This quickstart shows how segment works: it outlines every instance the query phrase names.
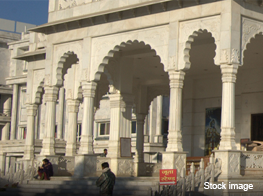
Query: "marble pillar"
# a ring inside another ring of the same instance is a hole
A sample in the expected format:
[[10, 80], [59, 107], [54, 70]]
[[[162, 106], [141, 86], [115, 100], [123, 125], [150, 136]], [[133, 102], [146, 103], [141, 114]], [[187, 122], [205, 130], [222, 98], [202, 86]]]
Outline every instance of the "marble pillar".
[[162, 169], [177, 169], [177, 177], [179, 178], [183, 176], [183, 174], [186, 170], [186, 156], [187, 152], [183, 152], [182, 141], [182, 130], [181, 126], [182, 118], [182, 94], [183, 82], [185, 74], [183, 71], [169, 71], [170, 87], [170, 102], [169, 123], [169, 127], [168, 142], [166, 150], [163, 154], [162, 159]]
[[149, 113], [149, 143], [153, 143], [154, 142], [154, 138], [156, 126], [155, 122], [156, 123], [155, 119], [156, 115], [154, 111], [155, 98], [151, 103]]
[[86, 82], [82, 84], [83, 94], [84, 99], [83, 102], [83, 112], [82, 129], [81, 140], [80, 144], [80, 148], [78, 154], [92, 154], [94, 153], [93, 146], [93, 134], [94, 114], [94, 100], [97, 83], [93, 82], [88, 83]]
[[[6, 95], [6, 99], [4, 103], [3, 112], [6, 116], [10, 116], [11, 112], [11, 97], [8, 95]], [[2, 140], [9, 140], [10, 136], [9, 137], [10, 127], [10, 122], [6, 122], [6, 123], [3, 128], [2, 131]]]
[[223, 85], [222, 86], [222, 103], [221, 124], [221, 139], [220, 143], [219, 150], [235, 150], [237, 149], [235, 139], [235, 87], [236, 77], [238, 66], [239, 65], [221, 65], [222, 81]]
[[6, 153], [5, 153], [1, 151], [0, 154], [0, 174], [2, 177], [5, 173], [6, 158]]
[[76, 144], [77, 126], [77, 117], [79, 109], [79, 104], [80, 104], [79, 100], [67, 100], [68, 116], [68, 130], [67, 137], [66, 152], [66, 156], [74, 156], [76, 153]]
[[143, 150], [144, 144], [144, 124], [145, 114], [137, 114], [136, 117], [136, 126], [137, 124], [136, 131], [136, 150], [134, 162], [144, 162]]
[[111, 110], [110, 119], [110, 133], [109, 144], [108, 157], [120, 157], [120, 137], [130, 138], [131, 136], [131, 117], [132, 113], [133, 97], [130, 95], [123, 95], [119, 94], [115, 93], [117, 94], [111, 94], [109, 95], [110, 99], [110, 106]]
[[58, 110], [59, 114], [58, 116], [59, 120], [58, 118], [57, 131], [57, 139], [63, 139], [63, 127], [64, 111], [64, 105], [65, 91], [64, 87], [61, 87], [59, 91], [59, 112]]
[[26, 160], [30, 160], [34, 158], [34, 152], [35, 130], [35, 118], [37, 113], [38, 105], [34, 104], [28, 104], [27, 107], [27, 126], [26, 139], [25, 146], [24, 155], [23, 159]]
[[154, 138], [154, 142], [157, 143], [163, 143], [162, 126], [162, 110], [163, 98], [162, 96], [158, 96], [157, 99], [157, 104], [156, 125], [156, 132]]
[[109, 95], [110, 101], [110, 107], [111, 111], [110, 118], [110, 133], [109, 144], [108, 155], [107, 157], [111, 158], [111, 170], [118, 176], [131, 176], [133, 172], [133, 161], [132, 157], [121, 157], [121, 153], [120, 138], [122, 137], [127, 138], [131, 138], [131, 121], [133, 101], [134, 97], [129, 94], [121, 94], [118, 93]]
[[18, 84], [14, 84], [13, 87], [12, 105], [12, 109], [11, 124], [11, 129], [10, 140], [14, 140], [16, 135], [17, 119], [18, 99]]
[[148, 124], [149, 118], [148, 119], [149, 114], [145, 117], [144, 126], [144, 143], [149, 143], [149, 131], [148, 126], [149, 128]]
[[171, 71], [170, 73], [169, 71], [170, 87], [170, 106], [169, 119], [168, 142], [167, 146], [166, 151], [172, 151], [181, 152], [183, 151], [182, 142], [182, 131], [181, 127], [182, 117], [182, 92], [183, 84], [185, 73], [182, 71], [176, 72], [178, 71]]
[[144, 152], [143, 154], [144, 146], [144, 120], [146, 115], [144, 114], [137, 114], [136, 117], [136, 149], [134, 161], [134, 166], [135, 176], [139, 176], [145, 173], [145, 168], [143, 167], [144, 159]]
[[55, 135], [56, 115], [56, 104], [58, 92], [58, 87], [53, 87], [47, 86], [49, 87], [45, 87], [45, 95], [46, 107], [46, 111], [45, 128], [46, 134], [43, 140], [42, 144], [41, 155], [55, 155]]

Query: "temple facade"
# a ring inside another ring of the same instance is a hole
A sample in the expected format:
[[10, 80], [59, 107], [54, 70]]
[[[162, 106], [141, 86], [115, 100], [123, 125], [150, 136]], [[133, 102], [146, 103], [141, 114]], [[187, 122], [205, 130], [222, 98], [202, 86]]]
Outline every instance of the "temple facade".
[[74, 174], [90, 175], [98, 160], [98, 156], [105, 147], [109, 151], [106, 160], [110, 162], [111, 168], [116, 175], [130, 175], [130, 167], [137, 176], [145, 170], [145, 163], [159, 163], [161, 168], [177, 168], [179, 176], [184, 172], [186, 157], [204, 156], [210, 155], [214, 149], [216, 158], [223, 160], [221, 178], [236, 177], [240, 176], [240, 140], [246, 138], [253, 140], [263, 140], [262, 132], [263, 94], [262, 44], [263, 20], [262, 1], [242, 0], [137, 0], [130, 1], [117, 0], [49, 0], [49, 22], [31, 29], [23, 34], [22, 39], [8, 44], [10, 52], [9, 75], [6, 79], [6, 84], [12, 86], [12, 107], [9, 98], [8, 109], [12, 108], [9, 128], [3, 128], [0, 145], [0, 168], [3, 172], [12, 165], [15, 171], [18, 160], [29, 164], [35, 159], [46, 157], [58, 164], [61, 156], [71, 161]]

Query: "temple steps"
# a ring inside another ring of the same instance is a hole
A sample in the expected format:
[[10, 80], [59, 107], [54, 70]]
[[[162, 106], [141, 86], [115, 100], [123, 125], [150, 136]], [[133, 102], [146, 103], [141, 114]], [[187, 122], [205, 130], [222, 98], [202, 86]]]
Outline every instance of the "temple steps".
[[[7, 188], [6, 192], [1, 192], [1, 196], [61, 196], [69, 196], [73, 195], [80, 196], [99, 196], [99, 188], [95, 184], [97, 177], [95, 178], [76, 179], [64, 177], [64, 178], [53, 177], [50, 181], [42, 181], [38, 180], [28, 181], [27, 184], [22, 184], [15, 188]], [[151, 190], [157, 190], [158, 178], [150, 178], [146, 177], [140, 178], [126, 178], [117, 178], [116, 183], [114, 189], [114, 196], [151, 196]]]

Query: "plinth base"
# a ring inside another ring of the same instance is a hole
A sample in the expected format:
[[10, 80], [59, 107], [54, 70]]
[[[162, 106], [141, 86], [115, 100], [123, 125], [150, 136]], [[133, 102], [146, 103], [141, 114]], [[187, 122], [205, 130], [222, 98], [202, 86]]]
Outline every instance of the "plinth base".
[[177, 169], [177, 177], [178, 179], [184, 175], [182, 174], [186, 172], [186, 156], [188, 152], [163, 152], [162, 163], [162, 169]]
[[75, 164], [74, 173], [74, 177], [79, 178], [81, 178], [85, 176], [96, 176], [97, 164], [97, 156], [99, 155], [89, 154], [81, 154], [79, 155], [75, 155]]
[[221, 171], [222, 171], [218, 179], [220, 181], [228, 180], [234, 178], [239, 178], [241, 177], [240, 172], [240, 159], [241, 151], [237, 150], [214, 150], [215, 154], [215, 158], [220, 159], [221, 159], [222, 163], [221, 167]]

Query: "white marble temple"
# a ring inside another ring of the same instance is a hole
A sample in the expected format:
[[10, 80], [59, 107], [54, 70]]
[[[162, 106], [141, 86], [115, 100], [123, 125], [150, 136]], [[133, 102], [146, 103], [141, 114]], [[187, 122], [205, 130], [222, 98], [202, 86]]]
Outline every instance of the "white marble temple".
[[[215, 155], [222, 159], [223, 169], [222, 180], [240, 176], [240, 160], [234, 170], [227, 166], [235, 156], [238, 160], [241, 138], [246, 138], [262, 140], [252, 129], [254, 125], [251, 119], [252, 114], [263, 114], [262, 55], [263, 12], [258, 1], [229, 0], [208, 2], [204, 0], [197, 1], [145, 0], [124, 1], [120, 0], [66, 0], [49, 0], [49, 23], [32, 28], [29, 33], [23, 33], [21, 39], [7, 44], [3, 49], [8, 59], [9, 73], [1, 72], [0, 76], [5, 73], [5, 82], [9, 86], [9, 100], [13, 90], [12, 104], [5, 102], [6, 111], [12, 109], [10, 116], [0, 116], [1, 135], [0, 148], [0, 170], [5, 169], [6, 165], [11, 165], [9, 157], [30, 161], [35, 155], [48, 156], [70, 156], [78, 166], [75, 170], [77, 175], [91, 175], [86, 166], [95, 164], [96, 159], [100, 164], [105, 158], [97, 158], [105, 148], [109, 150], [106, 160], [110, 162], [113, 171], [120, 176], [140, 175], [145, 163], [160, 163], [159, 154], [162, 154], [163, 168], [180, 168], [179, 175], [184, 169], [187, 156], [204, 156], [205, 150], [206, 108], [221, 108], [220, 143]], [[122, 157], [120, 140], [121, 137], [131, 139], [131, 157]], [[2, 93], [6, 92], [3, 86], [0, 90], [0, 113], [4, 113], [4, 103]], [[25, 148], [16, 152], [12, 146], [13, 141], [19, 146], [25, 143]], [[84, 162], [91, 161], [85, 166]]]

